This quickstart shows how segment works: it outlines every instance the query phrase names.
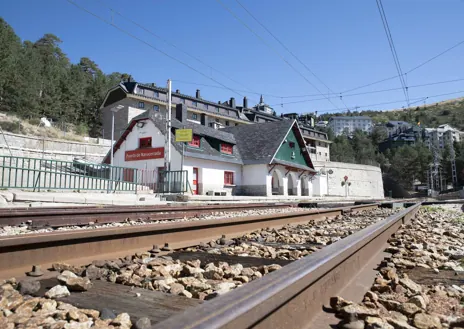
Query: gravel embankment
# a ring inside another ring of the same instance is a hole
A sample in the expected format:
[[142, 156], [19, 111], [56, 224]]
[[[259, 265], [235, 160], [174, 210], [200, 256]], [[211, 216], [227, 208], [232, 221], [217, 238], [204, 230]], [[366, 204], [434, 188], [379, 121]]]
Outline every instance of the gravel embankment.
[[[118, 222], [106, 224], [101, 224], [89, 223], [89, 225], [75, 226], [66, 226], [54, 228], [44, 228], [36, 229], [32, 227], [31, 223], [23, 223], [22, 225], [14, 226], [8, 226], [0, 227], [0, 236], [7, 236], [25, 234], [32, 234], [45, 233], [59, 231], [82, 230], [90, 230], [102, 228], [122, 227], [129, 226], [135, 226], [153, 224], [175, 223], [182, 222], [219, 219], [226, 219], [240, 217], [277, 214], [285, 213], [301, 212], [311, 210], [306, 208], [290, 207], [288, 208], [274, 208], [268, 209], [248, 210], [232, 212], [216, 212], [193, 217], [187, 217], [170, 220], [153, 220], [153, 221], [145, 219], [133, 220], [127, 220], [124, 222]], [[176, 213], [173, 213], [173, 217], [175, 217]]]
[[[80, 292], [92, 289], [94, 280], [99, 280], [158, 291], [190, 298], [208, 300], [242, 286], [271, 272], [279, 270], [282, 266], [272, 262], [287, 262], [301, 258], [317, 250], [392, 214], [397, 210], [378, 209], [357, 214], [343, 215], [331, 220], [312, 222], [303, 225], [289, 226], [279, 229], [262, 229], [231, 240], [224, 238], [209, 242], [200, 246], [174, 252], [170, 255], [159, 255], [160, 251], [156, 249], [117, 259], [95, 261], [88, 265], [79, 267], [61, 263], [53, 264], [53, 269], [59, 273], [57, 278], [60, 284], [47, 291], [44, 296], [35, 297], [40, 289], [39, 281], [17, 283], [13, 280], [3, 282], [0, 288], [0, 328], [87, 328], [111, 328], [115, 329], [142, 328], [149, 328], [149, 320], [145, 318], [138, 325], [132, 322], [127, 312], [117, 315], [106, 309], [99, 311], [82, 309], [54, 300], [74, 292]], [[201, 261], [193, 252], [200, 252], [203, 256], [220, 257], [229, 257], [230, 262], [220, 261]], [[191, 259], [181, 261], [175, 257], [179, 254], [186, 256], [193, 255]], [[250, 262], [255, 263], [267, 261], [265, 265], [251, 266]]]
[[408, 225], [403, 225], [397, 233], [388, 240], [390, 245], [386, 251], [393, 254], [379, 265], [379, 272], [370, 290], [359, 304], [344, 300], [340, 297], [332, 298], [331, 305], [342, 320], [339, 324], [339, 328], [351, 329], [362, 328], [407, 329], [411, 328], [428, 329], [453, 328], [464, 328], [464, 317], [462, 317], [464, 297], [464, 213], [460, 210], [461, 206], [448, 205], [423, 207], [415, 218]]

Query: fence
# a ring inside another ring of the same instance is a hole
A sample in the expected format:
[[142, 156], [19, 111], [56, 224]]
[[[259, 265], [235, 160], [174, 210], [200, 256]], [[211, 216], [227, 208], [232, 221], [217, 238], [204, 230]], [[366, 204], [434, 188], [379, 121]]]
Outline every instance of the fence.
[[141, 188], [137, 186], [138, 177], [138, 173], [137, 169], [112, 166], [101, 164], [95, 164], [84, 160], [66, 161], [32, 158], [8, 156], [0, 156], [0, 167], [1, 173], [0, 188], [12, 188], [31, 189], [40, 191], [41, 189], [50, 190], [60, 189], [81, 190], [133, 191], [134, 193]]
[[184, 193], [188, 191], [188, 185], [189, 187], [188, 178], [188, 172], [179, 170], [177, 171], [166, 171], [160, 170], [158, 173], [158, 178], [157, 193], [163, 194], [168, 193]]

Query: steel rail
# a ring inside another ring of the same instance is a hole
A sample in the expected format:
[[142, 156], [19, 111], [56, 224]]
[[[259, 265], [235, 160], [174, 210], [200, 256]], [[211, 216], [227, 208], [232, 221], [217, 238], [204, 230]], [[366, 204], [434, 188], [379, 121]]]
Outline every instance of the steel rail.
[[136, 220], [141, 219], [159, 220], [181, 218], [187, 215], [192, 217], [201, 214], [217, 212], [230, 212], [243, 210], [273, 208], [283, 208], [295, 206], [295, 203], [250, 203], [248, 204], [229, 204], [213, 205], [161, 206], [114, 206], [92, 207], [52, 208], [9, 208], [0, 210], [0, 226], [15, 225], [31, 221], [33, 226], [50, 226], [54, 227], [68, 225], [84, 225], [92, 222], [101, 224], [120, 221], [128, 219]]
[[291, 263], [279, 270], [269, 274], [260, 279], [248, 283], [245, 288], [239, 288], [216, 298], [209, 302], [188, 310], [153, 326], [152, 329], [182, 328], [187, 329], [212, 328], [228, 328], [232, 329], [253, 328], [311, 328], [311, 320], [322, 311], [323, 304], [344, 287], [363, 268], [363, 264], [383, 248], [389, 237], [397, 231], [401, 224], [409, 221], [422, 205], [418, 203], [410, 207], [328, 246], [306, 257]]
[[304, 223], [313, 220], [322, 220], [340, 215], [346, 212], [357, 212], [377, 208], [378, 204], [363, 205], [328, 209], [255, 216], [182, 222], [161, 224], [153, 224], [82, 230], [58, 231], [40, 234], [28, 234], [4, 237], [0, 238], [0, 278], [23, 274], [32, 265], [43, 265], [48, 266], [53, 262], [60, 261], [74, 263], [81, 263], [88, 260], [105, 259], [129, 255], [134, 252], [149, 250], [155, 244], [161, 247], [166, 243], [175, 248], [181, 248], [218, 238], [225, 234], [229, 237], [236, 237], [251, 231], [261, 229], [265, 227], [281, 227], [288, 224]]

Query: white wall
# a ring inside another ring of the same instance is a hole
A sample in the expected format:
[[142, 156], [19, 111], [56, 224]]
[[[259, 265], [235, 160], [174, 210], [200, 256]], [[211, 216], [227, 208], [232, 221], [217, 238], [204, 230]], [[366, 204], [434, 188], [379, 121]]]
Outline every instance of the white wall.
[[319, 195], [340, 196], [345, 196], [346, 192], [345, 187], [341, 185], [342, 181], [344, 180], [344, 176], [348, 176], [348, 180], [351, 184], [348, 189], [348, 196], [353, 197], [376, 198], [380, 199], [384, 197], [382, 174], [380, 167], [373, 166], [335, 162], [316, 162], [315, 160], [314, 165], [317, 171], [325, 167], [325, 172], [332, 168], [333, 174], [329, 175], [328, 193], [327, 190], [327, 176], [325, 175], [316, 176], [313, 182], [313, 192], [314, 196]]
[[[165, 147], [164, 136], [151, 120], [144, 120], [145, 124], [141, 129], [135, 125], [131, 133], [130, 132], [120, 147], [114, 154], [114, 165], [118, 166], [141, 169], [154, 170], [160, 167], [164, 167], [164, 158], [158, 159], [131, 161], [125, 161], [125, 152], [128, 151], [137, 149], [139, 145], [139, 138], [152, 137], [152, 148]], [[180, 170], [181, 154], [173, 147], [171, 147], [171, 170]]]
[[266, 177], [268, 174], [268, 168], [266, 164], [258, 164], [254, 165], [247, 165], [243, 166], [243, 180], [244, 184], [249, 185], [266, 185], [267, 181]]
[[242, 166], [238, 164], [208, 160], [189, 157], [184, 158], [184, 170], [188, 170], [188, 179], [191, 186], [193, 186], [193, 169], [194, 167], [198, 168], [198, 194], [205, 194], [209, 191], [220, 192], [225, 192], [229, 195], [232, 193], [233, 187], [229, 186], [224, 186], [224, 171], [229, 171], [234, 172], [234, 185], [238, 186], [242, 184]]

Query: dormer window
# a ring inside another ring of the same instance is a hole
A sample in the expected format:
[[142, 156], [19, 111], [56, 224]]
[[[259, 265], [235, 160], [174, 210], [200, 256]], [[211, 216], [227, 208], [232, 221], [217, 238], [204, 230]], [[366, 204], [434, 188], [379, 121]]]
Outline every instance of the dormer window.
[[140, 138], [139, 141], [139, 147], [140, 149], [145, 148], [151, 148], [152, 146], [152, 139], [151, 137], [148, 137], [144, 138]]
[[189, 146], [197, 148], [200, 148], [201, 143], [201, 139], [200, 136], [196, 135], [193, 135], [192, 141], [188, 143]]
[[222, 153], [229, 154], [233, 154], [233, 145], [228, 143], [221, 143], [220, 146], [220, 152]]

